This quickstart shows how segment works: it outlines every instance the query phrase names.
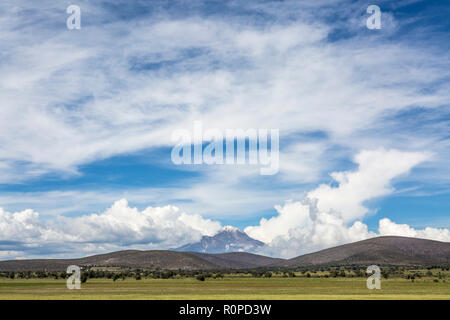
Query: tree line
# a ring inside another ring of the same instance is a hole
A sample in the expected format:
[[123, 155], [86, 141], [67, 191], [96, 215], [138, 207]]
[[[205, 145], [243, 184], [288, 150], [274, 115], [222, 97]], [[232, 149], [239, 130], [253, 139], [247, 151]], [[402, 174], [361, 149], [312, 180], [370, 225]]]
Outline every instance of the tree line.
[[[209, 278], [214, 279], [218, 279], [223, 278], [225, 274], [232, 276], [249, 276], [257, 278], [265, 278], [278, 277], [291, 278], [295, 277], [318, 278], [341, 278], [368, 277], [365, 271], [367, 266], [362, 266], [354, 265], [352, 266], [331, 266], [309, 267], [301, 267], [288, 269], [278, 268], [273, 269], [233, 270], [208, 271], [202, 270], [162, 270], [158, 269], [154, 270], [136, 268], [113, 270], [103, 270], [93, 267], [83, 267], [81, 274], [81, 282], [85, 282], [89, 279], [111, 279], [112, 281], [123, 280], [129, 278], [133, 278], [137, 280], [146, 279], [163, 279], [194, 278], [200, 281], [204, 281]], [[450, 271], [450, 266], [381, 266], [382, 277], [386, 279], [391, 277], [402, 278], [414, 281], [416, 279], [435, 277], [436, 279], [443, 280], [450, 276], [447, 271]], [[32, 279], [49, 278], [57, 280], [60, 279], [67, 279], [70, 275], [65, 272], [49, 271], [1, 271], [0, 278], [15, 279]]]

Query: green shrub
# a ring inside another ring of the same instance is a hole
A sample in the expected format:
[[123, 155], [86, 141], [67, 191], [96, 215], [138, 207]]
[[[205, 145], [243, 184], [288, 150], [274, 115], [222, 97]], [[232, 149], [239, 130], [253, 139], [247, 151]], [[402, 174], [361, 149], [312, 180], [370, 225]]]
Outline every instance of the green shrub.
[[196, 276], [196, 279], [200, 281], [205, 281], [205, 276], [202, 274], [200, 274]]

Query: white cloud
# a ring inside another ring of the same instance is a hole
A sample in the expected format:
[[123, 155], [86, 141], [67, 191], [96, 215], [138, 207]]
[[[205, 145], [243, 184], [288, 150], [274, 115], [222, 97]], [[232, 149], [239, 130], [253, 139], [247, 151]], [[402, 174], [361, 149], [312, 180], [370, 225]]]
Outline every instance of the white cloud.
[[439, 241], [450, 242], [450, 229], [426, 227], [426, 228], [422, 230], [418, 230], [413, 228], [406, 224], [397, 224], [393, 222], [388, 218], [384, 218], [379, 221], [379, 235], [384, 236], [394, 235], [397, 236], [402, 236], [419, 238], [435, 240]]
[[269, 219], [261, 219], [260, 225], [247, 227], [245, 231], [252, 237], [268, 244], [261, 252], [276, 256], [291, 257], [337, 245], [361, 240], [380, 235], [393, 235], [419, 237], [444, 241], [450, 241], [449, 230], [429, 228], [422, 230], [416, 230], [406, 225], [397, 225], [386, 219], [380, 220], [379, 233], [369, 232], [367, 226], [361, 221], [370, 210], [363, 205], [365, 201], [378, 197], [387, 195], [395, 190], [390, 185], [391, 180], [399, 175], [409, 172], [412, 167], [429, 158], [428, 154], [422, 153], [401, 152], [396, 150], [378, 150], [374, 151], [362, 151], [355, 157], [355, 161], [359, 166], [355, 172], [336, 172], [331, 175], [340, 184], [336, 187], [322, 185], [307, 194], [302, 202], [288, 202], [283, 206], [276, 206], [277, 215]]
[[359, 221], [354, 222], [350, 227], [334, 212], [320, 212], [317, 208], [316, 202], [307, 198], [302, 202], [291, 202], [284, 205], [276, 207], [278, 215], [270, 219], [261, 219], [259, 226], [255, 226], [247, 227], [245, 230], [250, 236], [267, 244], [260, 252], [266, 254], [288, 258], [341, 244], [362, 240], [376, 235], [369, 231], [366, 225]]
[[[170, 135], [175, 128], [191, 128], [193, 121], [199, 119], [215, 128], [280, 128], [281, 140], [294, 132], [326, 132], [326, 145], [353, 148], [358, 142], [371, 137], [373, 142], [381, 139], [380, 135], [366, 130], [384, 126], [378, 120], [387, 113], [405, 110], [418, 105], [432, 109], [448, 101], [448, 90], [439, 87], [427, 92], [423, 89], [445, 79], [449, 69], [441, 55], [431, 49], [414, 47], [412, 43], [390, 43], [377, 36], [377, 41], [369, 41], [357, 36], [345, 41], [328, 42], [327, 38], [336, 26], [320, 18], [328, 9], [289, 2], [276, 9], [269, 4], [258, 4], [256, 9], [272, 13], [275, 19], [264, 24], [253, 23], [250, 17], [206, 17], [195, 15], [175, 19], [162, 15], [129, 23], [103, 16], [104, 9], [93, 3], [84, 3], [81, 10], [92, 17], [86, 27], [73, 32], [66, 29], [64, 21], [65, 12], [50, 1], [43, 2], [37, 7], [21, 0], [17, 3], [2, 2], [1, 32], [6, 39], [0, 48], [4, 55], [0, 63], [2, 106], [0, 113], [0, 160], [8, 161], [9, 169], [0, 169], [0, 181], [11, 183], [48, 172], [62, 171], [74, 173], [79, 165], [114, 155], [160, 146], [171, 146]], [[297, 176], [304, 181], [311, 181], [323, 167], [320, 162], [309, 171], [323, 145], [315, 147], [310, 143], [311, 153], [300, 149], [304, 168], [292, 166], [289, 161], [294, 158], [290, 146], [286, 146], [286, 166], [281, 165], [282, 176]], [[293, 12], [305, 12], [289, 23], [281, 23], [275, 18]], [[318, 18], [313, 23], [310, 14], [317, 14]]]
[[10, 213], [3, 210], [3, 208], [0, 208], [0, 234], [3, 241], [15, 241], [30, 240], [42, 237], [45, 232], [45, 229], [42, 225], [39, 220], [39, 214], [31, 210], [25, 210], [21, 212]]
[[[183, 212], [175, 206], [155, 207], [149, 207], [141, 211], [136, 208], [131, 208], [125, 198], [116, 202], [103, 213], [85, 215], [78, 217], [59, 217], [46, 221], [41, 221], [38, 213], [31, 210], [13, 213], [6, 212], [0, 208], [0, 242], [2, 251], [21, 250], [28, 251], [28, 255], [33, 254], [59, 253], [69, 251], [72, 257], [87, 252], [107, 250], [117, 250], [130, 247], [143, 248], [164, 248], [177, 247], [183, 244], [198, 241], [204, 235], [212, 235], [221, 229], [220, 223], [203, 218], [197, 214], [191, 215]], [[12, 248], [4, 248], [8, 245]]]
[[308, 193], [308, 197], [312, 199], [318, 199], [318, 207], [321, 212], [326, 212], [335, 211], [338, 216], [346, 222], [352, 221], [357, 218], [363, 218], [364, 214], [369, 210], [363, 206], [364, 201], [389, 194], [394, 190], [390, 185], [391, 180], [400, 175], [408, 173], [411, 168], [431, 157], [427, 153], [420, 153], [402, 152], [395, 150], [380, 150], [363, 151], [359, 153], [354, 160], [359, 166], [357, 171], [353, 172], [335, 172], [331, 174], [332, 178], [340, 185], [336, 188], [323, 184], [316, 189]]
[[305, 201], [288, 203], [283, 206], [276, 206], [278, 215], [268, 220], [262, 219], [259, 226], [249, 227], [245, 229], [249, 235], [267, 243], [272, 241], [277, 236], [285, 235], [287, 230], [295, 228], [305, 228], [309, 232], [314, 229], [315, 223], [335, 226], [350, 222], [356, 219], [362, 219], [369, 209], [364, 206], [365, 201], [391, 193], [393, 189], [390, 185], [391, 180], [397, 176], [406, 173], [414, 166], [428, 158], [427, 154], [421, 153], [402, 152], [395, 150], [384, 150], [380, 149], [373, 151], [362, 151], [355, 157], [355, 161], [358, 165], [358, 169], [353, 172], [335, 172], [330, 174], [338, 184], [337, 188], [323, 184], [306, 194]]

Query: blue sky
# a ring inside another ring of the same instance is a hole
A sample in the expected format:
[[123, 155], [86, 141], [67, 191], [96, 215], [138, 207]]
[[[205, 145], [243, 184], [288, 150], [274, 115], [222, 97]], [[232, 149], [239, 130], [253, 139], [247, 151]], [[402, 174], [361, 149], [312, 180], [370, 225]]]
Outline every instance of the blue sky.
[[[443, 1], [197, 1], [58, 1], [3, 1], [0, 5], [0, 92], [2, 104], [0, 118], [0, 259], [82, 255], [128, 248], [161, 249], [198, 240], [203, 234], [212, 235], [225, 225], [237, 226], [268, 245], [262, 253], [287, 257], [343, 243], [380, 235], [394, 234], [450, 241], [450, 172], [449, 168], [450, 72], [450, 5]], [[278, 129], [280, 133], [280, 163], [277, 175], [261, 176], [257, 165], [176, 165], [171, 161], [172, 133], [179, 129], [191, 131], [195, 121], [201, 121], [205, 129]], [[81, 30], [66, 29], [66, 7], [75, 4], [81, 8]], [[374, 4], [381, 8], [381, 30], [367, 29], [367, 6]]]

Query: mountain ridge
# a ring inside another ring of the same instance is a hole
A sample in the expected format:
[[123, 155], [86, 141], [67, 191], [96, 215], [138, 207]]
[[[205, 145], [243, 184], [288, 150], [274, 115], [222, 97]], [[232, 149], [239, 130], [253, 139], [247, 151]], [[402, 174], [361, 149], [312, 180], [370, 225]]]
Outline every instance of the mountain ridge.
[[163, 250], [151, 250], [147, 251], [135, 250], [125, 250], [109, 253], [96, 255], [75, 259], [44, 259], [14, 260], [0, 261], [0, 271], [65, 271], [69, 265], [76, 265], [82, 267], [109, 267], [132, 268], [141, 268], [175, 270], [208, 270], [231, 269], [239, 269], [258, 268], [274, 264], [283, 260], [244, 252], [239, 252], [212, 254], [189, 252], [182, 252]]
[[97, 266], [110, 267], [159, 269], [174, 270], [178, 269], [185, 270], [215, 270], [238, 269], [273, 268], [293, 268], [309, 266], [330, 265], [406, 265], [450, 265], [450, 243], [431, 240], [403, 237], [388, 236], [373, 238], [322, 250], [317, 252], [303, 255], [289, 259], [274, 258], [245, 252], [233, 252], [212, 254], [195, 252], [184, 252], [164, 250], [151, 250], [147, 251], [135, 250], [126, 250], [102, 254], [75, 259], [41, 259], [0, 261], [0, 271], [65, 271], [69, 265], [77, 265], [81, 267]]

